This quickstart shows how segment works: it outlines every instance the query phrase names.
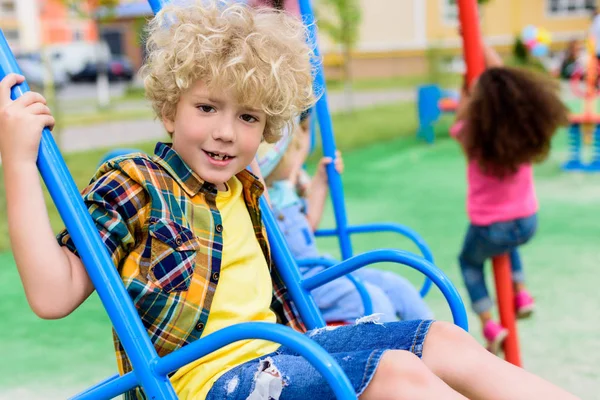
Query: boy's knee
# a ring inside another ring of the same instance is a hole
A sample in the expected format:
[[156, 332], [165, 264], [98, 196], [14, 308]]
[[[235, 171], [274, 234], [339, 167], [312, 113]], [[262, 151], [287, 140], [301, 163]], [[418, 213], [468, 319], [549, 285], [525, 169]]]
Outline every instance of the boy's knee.
[[431, 325], [425, 340], [423, 350], [423, 360], [428, 367], [437, 375], [441, 377], [447, 376], [454, 373], [457, 368], [465, 372], [470, 364], [475, 367], [481, 353], [486, 351], [470, 334], [459, 327], [451, 323], [442, 321], [436, 321]]
[[396, 393], [401, 394], [401, 398], [409, 399], [418, 397], [417, 394], [421, 392], [432, 384], [432, 380], [436, 378], [419, 357], [412, 353], [407, 351], [397, 350], [390, 350], [383, 354], [372, 381], [371, 393], [375, 392], [382, 393]]
[[463, 329], [452, 323], [444, 321], [435, 321], [430, 327], [425, 340], [425, 346], [426, 348], [429, 342], [441, 343], [445, 345], [465, 343], [466, 344], [476, 343], [470, 334]]

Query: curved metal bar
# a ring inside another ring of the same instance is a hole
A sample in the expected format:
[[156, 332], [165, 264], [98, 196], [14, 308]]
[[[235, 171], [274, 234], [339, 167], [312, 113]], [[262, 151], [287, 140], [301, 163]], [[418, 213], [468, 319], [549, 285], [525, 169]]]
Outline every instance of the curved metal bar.
[[389, 249], [380, 249], [361, 254], [348, 259], [313, 276], [304, 280], [303, 287], [307, 290], [311, 290], [322, 285], [347, 274], [366, 265], [381, 262], [396, 262], [410, 267], [419, 271], [427, 276], [433, 281], [443, 294], [449, 304], [452, 314], [454, 323], [459, 326], [468, 331], [468, 322], [466, 310], [463, 301], [455, 287], [446, 275], [438, 268], [428, 261], [417, 255], [404, 251]]
[[[417, 246], [424, 258], [430, 262], [435, 264], [433, 255], [429, 247], [423, 238], [415, 231], [407, 226], [395, 223], [371, 223], [373, 224], [353, 225], [348, 227], [346, 231], [350, 234], [361, 233], [386, 232], [393, 232], [398, 233], [412, 241]], [[432, 285], [432, 283], [430, 279], [426, 277], [420, 291], [421, 297], [425, 297], [428, 293]], [[325, 230], [319, 230], [315, 232], [315, 236], [328, 236], [339, 235], [336, 229], [327, 229]]]
[[84, 400], [107, 399], [112, 399], [138, 386], [137, 378], [133, 372], [130, 372], [122, 376], [115, 375], [91, 387], [69, 399], [70, 400]]
[[351, 383], [338, 363], [323, 348], [306, 336], [299, 333], [288, 327], [277, 324], [261, 322], [249, 322], [229, 326], [190, 344], [157, 360], [153, 366], [156, 373], [165, 375], [216, 350], [236, 341], [248, 339], [261, 339], [279, 343], [292, 349], [300, 354], [318, 370], [327, 381], [338, 399], [353, 399], [357, 398]]
[[[89, 275], [130, 360], [136, 375], [150, 397], [165, 399], [178, 399], [167, 377], [156, 379], [149, 369], [149, 364], [152, 359], [158, 356], [153, 346], [113, 263], [90, 215], [62, 157], [49, 129], [43, 128], [38, 155], [37, 166], [56, 207], [70, 234]], [[4, 36], [0, 30], [0, 79], [12, 72], [19, 73], [21, 72]], [[11, 98], [16, 99], [29, 90], [28, 84], [24, 82], [11, 88]]]
[[[371, 298], [364, 284], [363, 280], [350, 274], [344, 276], [353, 283], [357, 290], [361, 298], [363, 304], [364, 310], [364, 315], [369, 315], [373, 314], [373, 306]], [[312, 267], [319, 266], [330, 267], [340, 263], [336, 260], [335, 260], [329, 258], [323, 257], [321, 258], [308, 258], [304, 259], [296, 260], [299, 267]]]

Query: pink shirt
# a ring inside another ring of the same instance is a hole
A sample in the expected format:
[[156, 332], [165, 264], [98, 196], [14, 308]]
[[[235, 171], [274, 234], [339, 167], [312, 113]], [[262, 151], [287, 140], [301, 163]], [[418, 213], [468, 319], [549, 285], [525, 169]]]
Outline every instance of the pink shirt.
[[[538, 209], [538, 203], [534, 188], [532, 164], [523, 164], [515, 174], [502, 178], [484, 174], [475, 160], [469, 160], [467, 168], [467, 181], [468, 185], [467, 200], [467, 212], [472, 225], [486, 226], [498, 222], [502, 222], [530, 216], [536, 213]], [[459, 121], [451, 128], [450, 133], [452, 137], [456, 138], [464, 125], [463, 121]]]

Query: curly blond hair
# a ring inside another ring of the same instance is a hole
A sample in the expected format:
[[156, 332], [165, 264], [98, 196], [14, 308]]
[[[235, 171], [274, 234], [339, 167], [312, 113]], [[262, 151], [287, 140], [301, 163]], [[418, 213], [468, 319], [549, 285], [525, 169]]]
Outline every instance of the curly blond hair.
[[312, 61], [314, 57], [313, 49], [307, 44], [307, 30], [299, 19], [283, 12], [265, 8], [254, 9], [242, 4], [231, 4], [222, 0], [191, 0], [182, 5], [171, 4], [164, 7], [148, 25], [147, 58], [142, 70], [146, 93], [158, 118], [174, 119], [178, 102], [182, 93], [196, 81], [201, 80], [211, 91], [230, 90], [240, 104], [266, 112], [267, 117], [263, 140], [272, 143], [279, 139], [284, 126], [293, 124], [295, 117], [314, 104], [316, 96], [312, 87]]

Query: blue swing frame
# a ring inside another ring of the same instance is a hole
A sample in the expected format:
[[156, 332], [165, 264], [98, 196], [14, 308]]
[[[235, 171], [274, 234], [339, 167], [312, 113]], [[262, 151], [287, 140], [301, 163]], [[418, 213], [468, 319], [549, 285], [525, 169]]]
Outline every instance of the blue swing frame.
[[[44, 128], [39, 148], [37, 166], [49, 192], [79, 252], [81, 258], [133, 367], [133, 371], [122, 376], [115, 375], [76, 395], [71, 399], [105, 399], [114, 397], [137, 386], [142, 386], [149, 399], [178, 399], [168, 377], [169, 373], [215, 350], [235, 341], [254, 338], [273, 341], [292, 348], [308, 360], [326, 379], [338, 399], [357, 399], [352, 386], [341, 368], [329, 354], [307, 337], [285, 326], [265, 323], [243, 323], [234, 325], [200, 339], [164, 357], [159, 357], [154, 348], [93, 222], [49, 129]], [[262, 216], [273, 251], [273, 258], [303, 321], [309, 329], [324, 327], [323, 319], [309, 292], [316, 287], [348, 274], [361, 267], [376, 262], [393, 262], [402, 264], [422, 272], [437, 285], [450, 305], [454, 323], [468, 331], [466, 310], [459, 294], [445, 274], [429, 261], [408, 252], [382, 249], [352, 257], [308, 279], [303, 279], [272, 214], [265, 200], [261, 198]], [[0, 29], [0, 79], [11, 73], [22, 73], [2, 32]], [[11, 98], [16, 99], [30, 90], [26, 81], [11, 88]], [[166, 1], [149, 0], [153, 12], [157, 13]], [[310, 5], [305, 1], [303, 14], [310, 12]]]
[[[353, 251], [351, 235], [364, 233], [387, 232], [396, 233], [405, 237], [415, 244], [425, 259], [434, 265], [434, 257], [429, 247], [425, 241], [417, 232], [402, 224], [387, 222], [356, 225], [349, 225], [345, 205], [343, 187], [340, 174], [336, 170], [332, 162], [326, 167], [336, 227], [331, 229], [322, 229], [315, 232], [316, 237], [337, 236], [339, 243], [341, 256], [344, 261], [353, 256]], [[322, 94], [316, 103], [315, 108], [321, 136], [323, 154], [334, 159], [336, 150], [333, 127], [328, 105], [325, 79], [322, 67], [319, 63], [316, 67], [315, 86], [321, 90]], [[298, 0], [302, 18], [309, 31], [309, 38], [315, 50], [316, 60], [320, 59], [314, 16], [309, 0]], [[419, 292], [422, 297], [426, 296], [433, 284], [427, 276]], [[312, 129], [314, 133], [314, 124]]]

